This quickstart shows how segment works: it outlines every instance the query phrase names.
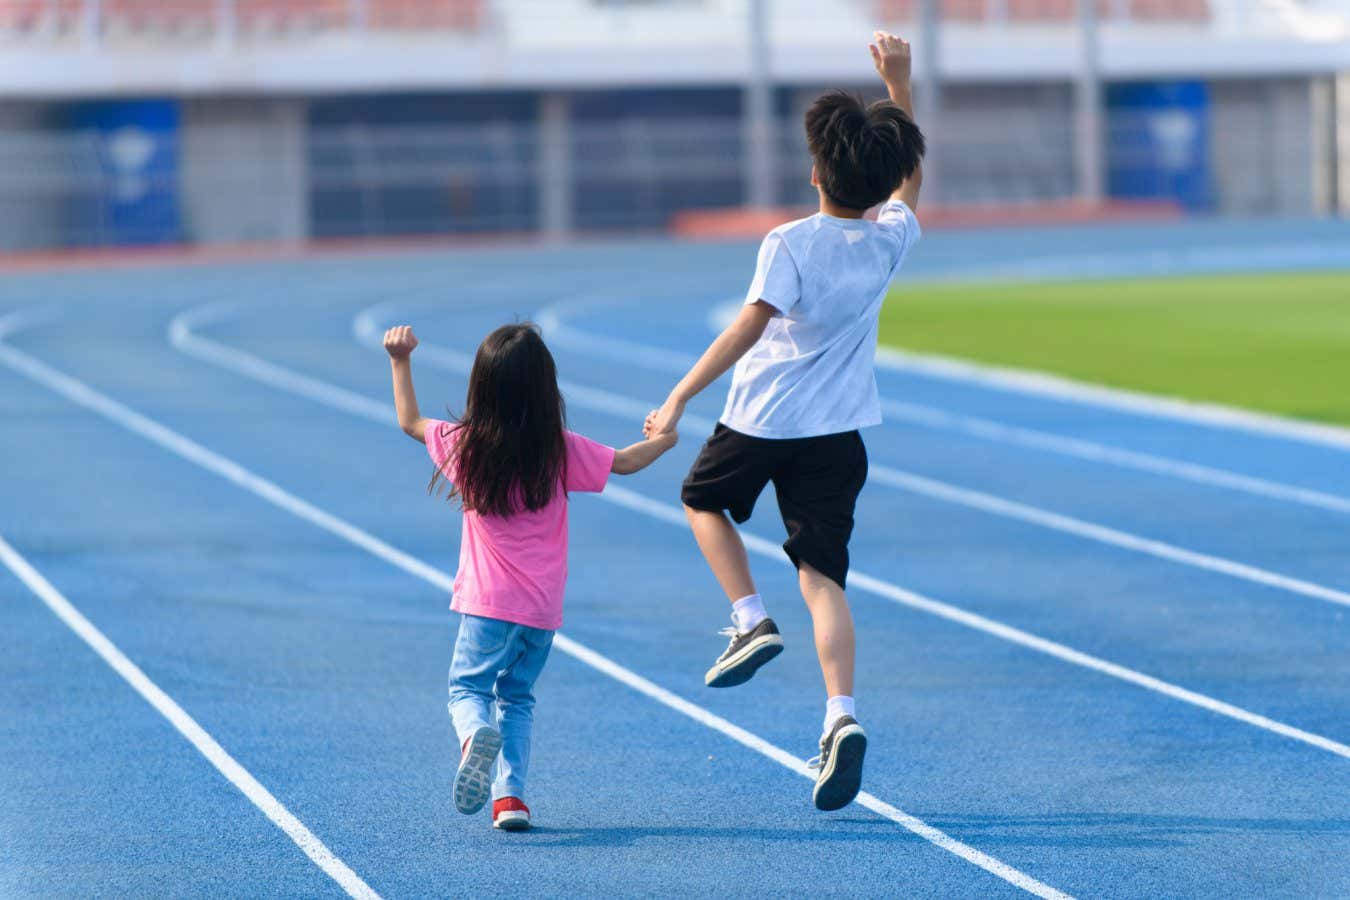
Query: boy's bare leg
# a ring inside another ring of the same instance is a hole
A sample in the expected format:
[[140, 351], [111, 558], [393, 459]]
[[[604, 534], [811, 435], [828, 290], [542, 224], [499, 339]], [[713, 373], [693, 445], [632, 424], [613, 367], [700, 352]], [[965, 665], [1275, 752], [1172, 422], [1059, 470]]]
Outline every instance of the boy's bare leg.
[[767, 617], [751, 576], [745, 546], [737, 530], [725, 513], [697, 510], [686, 506], [686, 512], [696, 539], [709, 565], [732, 605], [733, 628], [727, 631], [732, 635], [729, 645], [705, 675], [705, 685], [716, 688], [731, 687], [748, 681], [760, 667], [777, 656], [783, 650], [783, 641], [773, 620]]
[[750, 571], [747, 553], [740, 535], [725, 513], [699, 510], [686, 506], [685, 510], [696, 540], [712, 571], [731, 603], [757, 593]]
[[852, 697], [855, 659], [855, 641], [853, 621], [844, 590], [835, 582], [805, 563], [799, 564], [799, 581], [802, 594], [813, 620], [815, 642], [828, 697]]
[[845, 593], [839, 585], [807, 564], [799, 563], [799, 581], [803, 596], [812, 616], [817, 650], [827, 692], [826, 715], [823, 725], [817, 782], [813, 792], [813, 803], [821, 810], [836, 810], [853, 801], [860, 789], [863, 763], [867, 742], [866, 734], [853, 716], [853, 687], [855, 652], [854, 628]]

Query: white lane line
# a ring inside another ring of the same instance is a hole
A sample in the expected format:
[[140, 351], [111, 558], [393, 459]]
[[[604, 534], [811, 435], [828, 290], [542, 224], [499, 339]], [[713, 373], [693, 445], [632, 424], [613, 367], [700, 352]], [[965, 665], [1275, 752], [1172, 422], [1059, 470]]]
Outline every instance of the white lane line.
[[[816, 773], [801, 760], [746, 730], [626, 670], [604, 657], [570, 641], [572, 655], [660, 702], [677, 710], [773, 760], [804, 777], [814, 780]], [[857, 802], [886, 819], [893, 821], [925, 840], [1036, 896], [1064, 898], [1070, 896], [1037, 880], [1003, 862], [966, 845], [940, 830], [867, 792], [860, 792]]]
[[[1324, 750], [1350, 760], [1350, 746], [1193, 691], [957, 607], [908, 590], [885, 580], [851, 569], [849, 576], [851, 586], [891, 601], [982, 632], [1078, 666], [1083, 667], [1232, 719]], [[613, 502], [682, 528], [689, 527], [682, 511], [626, 489], [610, 487], [602, 497], [614, 492]], [[792, 566], [777, 544], [760, 536], [741, 532], [748, 551]]]
[[1194, 551], [1003, 498], [882, 466], [871, 468], [871, 477], [891, 487], [1100, 543], [1323, 601], [1350, 606], [1350, 593], [1227, 559]]
[[973, 283], [1050, 282], [1178, 277], [1185, 275], [1229, 275], [1248, 272], [1294, 271], [1316, 269], [1339, 269], [1350, 267], [1350, 243], [1316, 241], [1292, 246], [1266, 247], [1224, 245], [1130, 252], [1080, 253], [1023, 258], [1013, 261], [949, 264], [922, 272], [908, 271], [903, 281], [906, 286], [965, 285]]
[[920, 354], [879, 346], [875, 361], [879, 367], [967, 383], [1004, 392], [1044, 397], [1144, 416], [1254, 433], [1264, 436], [1319, 445], [1339, 450], [1350, 450], [1350, 428], [1300, 421], [1240, 408], [1113, 388], [1037, 371], [975, 363], [965, 360], [933, 354]]
[[395, 421], [389, 405], [376, 402], [364, 396], [349, 392], [334, 391], [325, 383], [271, 363], [256, 356], [226, 347], [212, 340], [198, 336], [194, 329], [225, 319], [235, 311], [239, 304], [233, 301], [223, 301], [195, 308], [174, 318], [170, 324], [168, 332], [169, 340], [174, 347], [197, 358], [228, 368], [246, 376], [282, 387], [289, 392], [310, 397], [324, 396], [325, 403], [350, 413], [383, 422]]
[[29, 307], [13, 311], [0, 317], [0, 341], [10, 334], [54, 318], [57, 310], [51, 305], [42, 307]]
[[[4, 538], [0, 535], [0, 561], [40, 599], [45, 605], [176, 729], [219, 772], [294, 842], [307, 857], [352, 897], [362, 900], [379, 900], [379, 896], [186, 712], [96, 627]], [[0, 352], [9, 349], [0, 344]]]
[[[985, 364], [939, 354], [913, 352], [879, 346], [875, 360], [877, 367], [968, 383], [1003, 392], [1025, 394], [1127, 412], [1136, 415], [1181, 421], [1199, 425], [1245, 431], [1281, 439], [1318, 444], [1338, 449], [1350, 449], [1350, 427], [1309, 422], [1237, 407], [1115, 388], [1034, 370]], [[714, 307], [708, 316], [708, 325], [716, 332], [726, 325], [744, 299], [738, 295]], [[927, 281], [971, 281], [959, 275], [955, 278], [927, 279], [911, 282], [917, 285]], [[1342, 265], [1348, 250], [1340, 248]]]
[[885, 416], [924, 427], [961, 433], [975, 438], [1054, 453], [1064, 456], [1185, 480], [1206, 485], [1350, 515], [1350, 498], [1315, 490], [1254, 477], [1212, 467], [1124, 449], [1100, 443], [1002, 423], [973, 416], [956, 414], [931, 406], [887, 399], [882, 399]]
[[[0, 342], [0, 362], [54, 392], [296, 516], [449, 593], [453, 588], [453, 576], [400, 550], [348, 522], [317, 507], [242, 466], [46, 364]], [[684, 699], [562, 634], [555, 636], [555, 647], [580, 661], [782, 765], [801, 776], [813, 779], [815, 774], [800, 759], [752, 733]], [[920, 837], [1023, 890], [1040, 897], [1067, 900], [1070, 896], [956, 839], [866, 792], [859, 794], [858, 802]], [[276, 383], [275, 387], [317, 398], [311, 391], [324, 383], [302, 377]], [[268, 384], [274, 372], [251, 365], [235, 370]], [[350, 414], [363, 406], [338, 400], [330, 404]], [[332, 388], [336, 397], [352, 393]], [[394, 419], [390, 412], [384, 421]]]
[[[589, 294], [550, 304], [539, 311], [535, 318], [547, 342], [585, 353], [605, 356], [614, 360], [682, 375], [697, 361], [697, 356], [677, 351], [579, 329], [568, 323], [566, 315], [624, 306], [628, 301], [624, 298], [617, 298], [612, 293]], [[722, 309], [720, 304], [714, 311]]]
[[[1255, 566], [1116, 529], [879, 464], [870, 465], [870, 477], [887, 486], [937, 500], [1103, 544], [1317, 600], [1350, 606], [1350, 593]], [[637, 421], [652, 407], [652, 403], [559, 379], [559, 384], [570, 403]], [[469, 372], [468, 357], [432, 345], [427, 361], [463, 374]], [[379, 344], [379, 323], [372, 315], [361, 314], [355, 331], [360, 341], [373, 346]], [[714, 422], [694, 414], [686, 414], [684, 421], [697, 431], [711, 431]]]
[[[1294, 485], [1249, 476], [1227, 470], [1124, 449], [1118, 447], [974, 417], [954, 414], [936, 407], [881, 398], [886, 416], [926, 427], [1150, 473], [1340, 513], [1350, 513], [1350, 498]], [[689, 369], [696, 357], [674, 351], [585, 331], [568, 324], [566, 315], [616, 305], [616, 301], [598, 302], [588, 295], [548, 306], [536, 318], [550, 343], [588, 354], [600, 354], [614, 360], [680, 375]], [[714, 330], [739, 308], [739, 298], [733, 306], [714, 307], [708, 318]], [[878, 347], [878, 358], [880, 362], [892, 351]]]
[[[1350, 759], [1350, 746], [1128, 668], [903, 588], [879, 578], [852, 569], [850, 574], [853, 584], [868, 593], [1102, 674], [1118, 679], [1243, 723]], [[685, 530], [689, 526], [681, 509], [611, 483], [599, 498]], [[762, 537], [742, 532], [748, 551], [787, 566], [792, 565], [778, 545]], [[359, 315], [355, 332], [362, 343], [377, 343], [381, 331], [373, 317], [361, 323]], [[327, 402], [321, 393], [304, 393], [321, 404]], [[469, 370], [463, 365], [448, 369], [463, 375]], [[352, 392], [327, 384], [329, 390], [345, 394]], [[394, 420], [390, 410], [382, 418], [386, 423]], [[248, 356], [242, 352], [217, 344], [222, 349]], [[290, 390], [280, 381], [272, 385], [283, 390]], [[347, 408], [353, 404], [332, 404], [333, 408]], [[450, 351], [450, 358], [465, 356]], [[242, 374], [248, 374], [244, 368], [235, 368]], [[424, 344], [419, 347], [419, 353], [427, 348]], [[266, 382], [265, 378], [250, 376]]]

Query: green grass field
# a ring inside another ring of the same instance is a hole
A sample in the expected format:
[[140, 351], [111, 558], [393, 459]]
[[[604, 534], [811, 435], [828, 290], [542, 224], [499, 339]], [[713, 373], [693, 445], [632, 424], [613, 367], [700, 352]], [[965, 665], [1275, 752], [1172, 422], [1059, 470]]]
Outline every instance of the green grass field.
[[1197, 400], [1209, 401], [1327, 422], [1350, 424], [1350, 271], [1038, 284], [899, 287], [890, 295], [881, 318], [881, 343], [909, 350], [949, 355], [1000, 365], [1041, 370], [1096, 383]]

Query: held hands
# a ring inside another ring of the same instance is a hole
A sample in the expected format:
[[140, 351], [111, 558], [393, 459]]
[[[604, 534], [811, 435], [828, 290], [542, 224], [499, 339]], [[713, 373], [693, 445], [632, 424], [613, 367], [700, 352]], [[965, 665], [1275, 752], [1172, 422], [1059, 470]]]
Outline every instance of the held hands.
[[676, 437], [678, 423], [684, 411], [684, 404], [672, 399], [668, 399], [659, 409], [651, 411], [646, 418], [643, 428], [644, 436], [650, 439], [657, 439], [668, 434], [672, 435], [671, 443], [672, 447]]
[[897, 36], [886, 32], [875, 31], [873, 43], [868, 45], [875, 66], [882, 79], [888, 87], [908, 87], [910, 83], [911, 69], [911, 53], [910, 44]]
[[674, 430], [670, 430], [659, 434], [648, 436], [648, 440], [650, 441], [663, 453], [674, 447], [678, 441], [678, 432]]
[[393, 360], [407, 359], [411, 353], [418, 345], [418, 341], [413, 332], [410, 325], [390, 327], [385, 333], [383, 340], [384, 348]]

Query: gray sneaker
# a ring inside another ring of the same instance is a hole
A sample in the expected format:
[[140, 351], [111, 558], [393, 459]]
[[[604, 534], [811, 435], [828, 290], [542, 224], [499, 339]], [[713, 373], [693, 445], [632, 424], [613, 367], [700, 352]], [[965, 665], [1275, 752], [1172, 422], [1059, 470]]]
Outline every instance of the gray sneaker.
[[459, 812], [470, 815], [479, 812], [491, 797], [492, 769], [502, 745], [502, 736], [496, 729], [489, 726], [482, 726], [465, 742], [453, 789], [454, 804]]
[[783, 641], [773, 620], [765, 617], [752, 631], [741, 633], [734, 627], [725, 629], [720, 633], [731, 638], [727, 648], [705, 675], [705, 684], [710, 687], [728, 687], [741, 684], [749, 680], [759, 668], [783, 651]]
[[814, 804], [820, 810], [831, 811], [843, 808], [855, 799], [861, 787], [862, 771], [867, 742], [865, 731], [853, 717], [845, 715], [836, 720], [830, 732], [821, 739], [819, 756], [808, 762], [808, 766], [819, 770], [813, 797]]

